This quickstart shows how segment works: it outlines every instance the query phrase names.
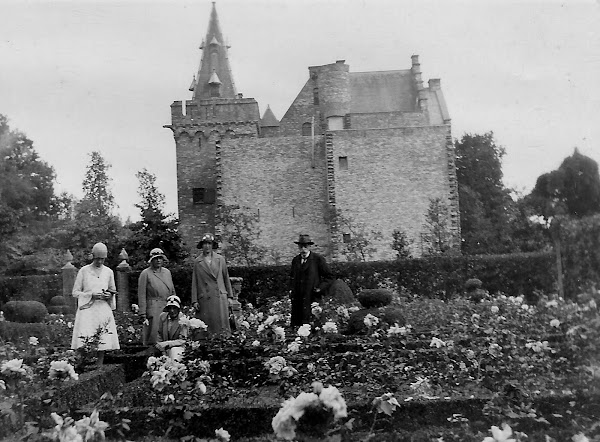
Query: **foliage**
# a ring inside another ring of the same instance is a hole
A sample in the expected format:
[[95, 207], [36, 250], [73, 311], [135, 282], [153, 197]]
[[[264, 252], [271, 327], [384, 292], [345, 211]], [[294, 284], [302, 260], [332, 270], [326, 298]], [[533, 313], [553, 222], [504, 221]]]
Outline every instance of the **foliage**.
[[409, 239], [405, 231], [394, 230], [392, 234], [393, 241], [392, 244], [392, 249], [396, 251], [397, 255], [397, 259], [407, 259], [412, 257], [410, 250], [413, 241]]
[[388, 305], [392, 302], [392, 294], [389, 290], [381, 289], [364, 289], [358, 294], [357, 298], [362, 307], [367, 309], [374, 308], [382, 307]]
[[5, 303], [11, 300], [33, 300], [40, 301], [47, 304], [52, 297], [62, 293], [62, 279], [61, 275], [33, 275], [29, 276], [20, 276], [4, 277], [0, 278], [0, 306]]
[[366, 224], [358, 221], [350, 215], [338, 209], [334, 214], [334, 221], [343, 237], [340, 246], [340, 252], [349, 262], [364, 262], [375, 254], [377, 250], [373, 243], [383, 238], [381, 231], [372, 230], [368, 230]]
[[498, 253], [505, 253], [523, 250], [519, 244], [514, 242], [511, 232], [511, 224], [515, 215], [514, 210], [514, 203], [510, 195], [510, 191], [503, 185], [502, 160], [505, 154], [505, 148], [495, 143], [493, 131], [482, 134], [464, 134], [461, 139], [455, 141], [456, 167], [459, 192], [459, 200], [462, 242], [462, 252], [467, 254]]
[[229, 263], [233, 265], [244, 265], [249, 266], [259, 264], [263, 259], [267, 251], [265, 248], [260, 245], [260, 230], [258, 224], [259, 219], [258, 214], [247, 208], [243, 208], [237, 205], [223, 205], [218, 210], [218, 221], [221, 228], [221, 234], [220, 239], [222, 242], [223, 252]]
[[99, 151], [92, 151], [90, 154], [90, 162], [86, 168], [85, 176], [82, 185], [84, 196], [82, 202], [87, 213], [91, 216], [105, 218], [111, 216], [115, 206], [114, 197], [110, 188], [110, 179], [108, 172], [111, 166], [104, 158]]
[[440, 198], [430, 199], [428, 210], [425, 217], [424, 232], [423, 236], [424, 254], [429, 256], [453, 254], [455, 251], [454, 237], [450, 229], [450, 215], [448, 207], [444, 204]]
[[537, 179], [535, 187], [528, 197], [532, 206], [537, 209], [537, 214], [549, 219], [554, 216], [563, 214], [578, 217], [594, 214], [600, 212], [600, 178], [598, 164], [592, 159], [583, 155], [575, 148], [573, 155], [564, 159], [558, 169], [542, 175]]
[[178, 263], [182, 262], [188, 255], [182, 244], [181, 238], [177, 230], [179, 222], [163, 212], [164, 204], [164, 195], [159, 192], [156, 186], [156, 176], [144, 168], [136, 173], [139, 183], [138, 191], [141, 201], [135, 205], [140, 211], [142, 220], [126, 226], [133, 233], [125, 240], [124, 247], [129, 255], [130, 265], [135, 268], [146, 268], [150, 249], [160, 247], [171, 262]]
[[562, 252], [564, 283], [566, 296], [573, 300], [580, 292], [593, 291], [600, 286], [600, 214], [583, 217], [579, 219], [563, 220], [560, 225], [560, 232], [562, 247]]
[[10, 321], [30, 323], [33, 322], [42, 322], [48, 314], [48, 311], [43, 303], [36, 301], [10, 301], [2, 307], [6, 320]]

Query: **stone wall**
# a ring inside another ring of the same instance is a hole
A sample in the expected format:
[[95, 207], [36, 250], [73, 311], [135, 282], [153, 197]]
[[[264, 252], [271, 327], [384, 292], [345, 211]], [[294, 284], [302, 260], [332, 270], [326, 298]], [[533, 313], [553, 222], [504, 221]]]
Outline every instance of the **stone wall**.
[[381, 112], [377, 113], [371, 113], [349, 114], [350, 124], [350, 129], [367, 129], [388, 128], [414, 126], [421, 126], [426, 125], [427, 116], [420, 112]]
[[[374, 245], [379, 249], [373, 259], [393, 259], [396, 253], [391, 249], [393, 229], [404, 230], [414, 242], [412, 252], [416, 257], [421, 255], [421, 236], [430, 199], [436, 197], [450, 203], [448, 163], [448, 153], [446, 143], [449, 126], [438, 126], [372, 130], [348, 130], [332, 132], [332, 147], [335, 181], [335, 199], [337, 208], [349, 214], [358, 222], [365, 223], [369, 228], [383, 233], [383, 239]], [[338, 157], [348, 157], [348, 170], [340, 170]]]
[[283, 263], [287, 263], [297, 252], [296, 241], [300, 233], [310, 234], [316, 244], [315, 250], [326, 255], [330, 254], [329, 246], [330, 240], [328, 225], [325, 218], [328, 211], [325, 151], [322, 137], [315, 137], [314, 164], [311, 137], [290, 137], [242, 139], [225, 139], [221, 140], [220, 159], [222, 179], [220, 203], [228, 205], [238, 205], [259, 214], [259, 223], [261, 231], [261, 245], [271, 251], [275, 251]]

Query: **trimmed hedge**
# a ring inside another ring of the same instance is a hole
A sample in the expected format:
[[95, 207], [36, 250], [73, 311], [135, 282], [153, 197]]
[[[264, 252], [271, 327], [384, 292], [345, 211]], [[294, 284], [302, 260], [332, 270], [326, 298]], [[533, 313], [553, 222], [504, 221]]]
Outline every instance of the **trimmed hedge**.
[[26, 323], [38, 323], [43, 322], [49, 312], [43, 303], [36, 301], [10, 301], [1, 308], [7, 321]]
[[22, 276], [4, 277], [0, 278], [0, 307], [9, 301], [14, 300], [28, 300], [39, 301], [47, 305], [52, 297], [62, 295], [62, 275], [58, 274], [52, 275], [42, 275]]

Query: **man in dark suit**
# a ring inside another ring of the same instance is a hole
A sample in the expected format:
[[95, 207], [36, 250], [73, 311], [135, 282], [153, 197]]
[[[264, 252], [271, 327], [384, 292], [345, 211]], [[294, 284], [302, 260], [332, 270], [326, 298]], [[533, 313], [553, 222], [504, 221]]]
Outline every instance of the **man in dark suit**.
[[301, 234], [298, 241], [295, 242], [298, 246], [300, 253], [293, 258], [291, 268], [291, 326], [299, 326], [310, 321], [311, 314], [311, 303], [320, 301], [322, 295], [329, 287], [333, 280], [332, 275], [323, 256], [311, 251], [312, 242], [309, 235]]

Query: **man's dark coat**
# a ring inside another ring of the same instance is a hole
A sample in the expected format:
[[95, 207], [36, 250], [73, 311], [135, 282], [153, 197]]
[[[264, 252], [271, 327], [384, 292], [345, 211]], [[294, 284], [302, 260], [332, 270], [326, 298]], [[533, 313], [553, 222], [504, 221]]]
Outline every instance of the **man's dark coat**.
[[[305, 323], [309, 323], [311, 316], [311, 303], [319, 301], [322, 295], [329, 287], [333, 281], [332, 275], [324, 258], [320, 255], [311, 251], [307, 260], [303, 265], [300, 253], [293, 258], [291, 268], [291, 326], [299, 326]], [[320, 293], [313, 292], [315, 288], [320, 288]]]

